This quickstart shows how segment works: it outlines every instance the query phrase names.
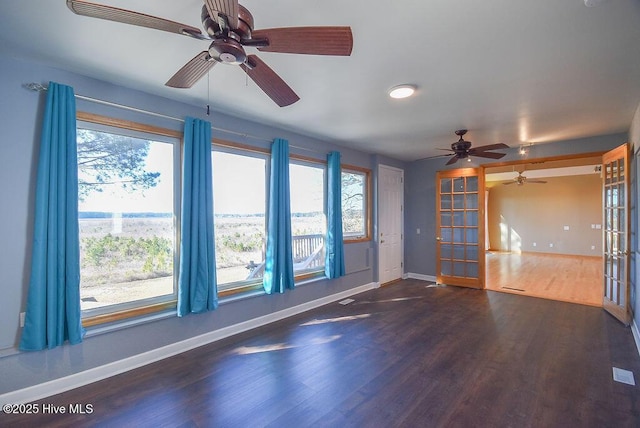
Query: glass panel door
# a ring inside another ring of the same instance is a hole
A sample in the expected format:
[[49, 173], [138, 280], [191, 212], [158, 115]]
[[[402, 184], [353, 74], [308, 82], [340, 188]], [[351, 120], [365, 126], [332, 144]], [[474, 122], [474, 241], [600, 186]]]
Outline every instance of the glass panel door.
[[469, 168], [437, 172], [436, 222], [437, 220], [437, 283], [478, 288], [483, 288], [484, 270], [484, 258], [481, 250], [484, 246], [484, 232], [483, 228], [484, 210], [484, 175], [480, 173], [479, 169]]
[[604, 253], [604, 273], [603, 308], [626, 325], [630, 324], [630, 317], [629, 302], [630, 298], [629, 279], [629, 218], [628, 214], [629, 206], [628, 202], [629, 187], [628, 174], [629, 170], [628, 153], [628, 146], [625, 144], [603, 155], [602, 167], [603, 181], [603, 193]]

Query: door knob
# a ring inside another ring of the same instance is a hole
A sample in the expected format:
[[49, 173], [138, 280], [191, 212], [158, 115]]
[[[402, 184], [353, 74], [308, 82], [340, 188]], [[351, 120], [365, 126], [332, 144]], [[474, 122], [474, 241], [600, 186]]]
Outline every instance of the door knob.
[[438, 241], [441, 241], [441, 238], [440, 237], [436, 237], [437, 242]]

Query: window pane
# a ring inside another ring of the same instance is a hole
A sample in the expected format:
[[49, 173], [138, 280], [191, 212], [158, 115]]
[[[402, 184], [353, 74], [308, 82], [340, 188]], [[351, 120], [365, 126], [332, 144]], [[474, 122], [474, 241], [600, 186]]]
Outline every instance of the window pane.
[[357, 172], [343, 171], [341, 175], [342, 183], [342, 208], [343, 230], [343, 236], [345, 239], [359, 237], [363, 237], [367, 235], [366, 224], [367, 215], [366, 208], [366, 174]]
[[266, 224], [265, 212], [266, 208], [266, 159], [217, 151], [212, 151], [214, 207], [214, 233], [216, 253], [216, 273], [219, 289], [223, 290], [226, 285], [247, 281], [260, 281], [264, 272]]
[[320, 167], [291, 163], [290, 170], [292, 245], [294, 268], [294, 273], [301, 273], [305, 271], [316, 270], [324, 266], [324, 238], [326, 230], [326, 220], [324, 211], [325, 203], [325, 185], [324, 168]]
[[133, 302], [167, 295], [167, 300], [174, 297], [174, 273], [175, 235], [173, 221], [174, 193], [174, 171], [173, 144], [84, 129], [77, 129], [78, 145], [79, 215], [81, 276], [80, 283], [81, 306], [83, 310]]

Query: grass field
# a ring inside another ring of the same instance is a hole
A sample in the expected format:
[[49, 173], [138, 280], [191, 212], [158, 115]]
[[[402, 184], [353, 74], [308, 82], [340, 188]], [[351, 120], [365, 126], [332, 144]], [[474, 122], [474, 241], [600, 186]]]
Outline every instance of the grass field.
[[[172, 217], [127, 217], [121, 218], [81, 218], [79, 222], [80, 230], [81, 292], [82, 310], [148, 298], [172, 294], [174, 289], [174, 226]], [[257, 216], [238, 217], [215, 217], [216, 269], [218, 285], [245, 280], [250, 273], [247, 264], [258, 265], [264, 261], [265, 247], [265, 218]], [[324, 217], [320, 214], [315, 216], [294, 217], [292, 221], [293, 235], [324, 234]]]

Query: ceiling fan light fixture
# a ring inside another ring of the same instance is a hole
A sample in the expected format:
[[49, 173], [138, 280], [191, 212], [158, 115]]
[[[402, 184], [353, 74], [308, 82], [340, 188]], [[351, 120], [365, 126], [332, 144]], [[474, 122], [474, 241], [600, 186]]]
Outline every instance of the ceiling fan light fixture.
[[417, 89], [415, 85], [407, 84], [402, 84], [404, 85], [399, 85], [391, 88], [388, 92], [390, 97], [396, 99], [400, 99], [409, 97], [413, 95]]

